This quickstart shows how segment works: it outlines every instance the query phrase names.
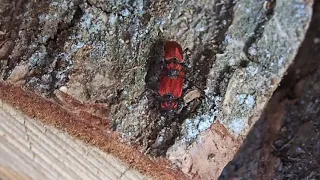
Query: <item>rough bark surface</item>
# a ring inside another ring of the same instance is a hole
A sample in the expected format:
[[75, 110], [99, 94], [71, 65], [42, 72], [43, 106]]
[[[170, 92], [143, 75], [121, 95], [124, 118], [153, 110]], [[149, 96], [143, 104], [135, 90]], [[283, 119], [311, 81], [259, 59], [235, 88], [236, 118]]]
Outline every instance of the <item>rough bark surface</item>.
[[320, 156], [319, 147], [319, 116], [320, 118], [319, 99], [320, 91], [319, 86], [320, 78], [319, 74], [320, 42], [320, 1], [314, 3], [314, 8], [311, 24], [304, 41], [301, 46], [293, 64], [289, 67], [287, 75], [283, 79], [279, 87], [274, 94], [261, 117], [254, 126], [241, 147], [231, 162], [225, 168], [219, 179], [236, 179], [242, 177], [246, 179], [273, 179], [277, 180], [286, 179], [320, 179], [320, 174], [319, 167], [320, 165], [318, 160]]
[[[111, 129], [120, 132], [123, 142], [138, 146], [141, 151], [157, 156], [164, 155], [185, 172], [203, 178], [218, 177], [225, 164], [230, 160], [257, 119], [293, 60], [303, 40], [311, 18], [313, 0], [277, 0], [266, 6], [266, 1], [241, 0], [157, 1], [65, 0], [37, 1], [18, 1], [2, 0], [0, 11], [1, 16], [0, 25], [0, 75], [3, 80], [28, 89], [56, 102], [64, 108], [74, 113], [85, 112], [91, 114], [111, 123]], [[168, 39], [177, 41], [182, 45], [187, 69], [187, 80], [185, 84], [181, 111], [177, 116], [168, 118], [160, 114], [156, 95], [163, 56], [163, 43]], [[216, 167], [201, 169], [202, 161], [209, 167]]]

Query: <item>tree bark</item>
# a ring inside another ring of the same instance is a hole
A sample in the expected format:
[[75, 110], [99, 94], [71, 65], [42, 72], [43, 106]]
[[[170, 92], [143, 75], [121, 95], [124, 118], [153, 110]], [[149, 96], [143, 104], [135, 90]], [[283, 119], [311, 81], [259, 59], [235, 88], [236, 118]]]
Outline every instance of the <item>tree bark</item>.
[[[311, 19], [313, 1], [288, 0], [266, 1], [237, 0], [160, 1], [62, 0], [38, 1], [16, 1], [2, 0], [0, 27], [0, 76], [3, 81], [36, 93], [53, 102], [69, 112], [84, 117], [95, 117], [101, 119], [100, 123], [108, 126], [97, 125], [103, 133], [115, 129], [124, 144], [136, 146], [139, 151], [155, 156], [165, 156], [175, 165], [191, 176], [205, 179], [218, 177], [224, 167], [232, 158], [252, 127], [258, 119], [289, 66], [293, 61], [304, 38]], [[163, 59], [163, 46], [166, 40], [175, 40], [183, 46], [186, 69], [186, 79], [181, 100], [181, 108], [177, 115], [169, 118], [162, 115], [159, 110], [159, 98], [157, 94]]]

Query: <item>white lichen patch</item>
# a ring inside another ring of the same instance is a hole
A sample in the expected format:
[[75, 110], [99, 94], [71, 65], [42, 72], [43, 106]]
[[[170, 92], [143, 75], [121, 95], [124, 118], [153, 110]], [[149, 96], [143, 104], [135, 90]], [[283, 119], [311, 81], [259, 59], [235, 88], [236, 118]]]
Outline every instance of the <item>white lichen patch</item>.
[[43, 46], [42, 45], [41, 49], [40, 49], [34, 53], [33, 53], [29, 59], [29, 66], [34, 66], [41, 65], [42, 62], [43, 64], [46, 58], [47, 54], [46, 48]]
[[247, 71], [245, 72], [249, 74], [247, 75], [254, 76], [259, 72], [259, 67], [255, 66], [257, 65], [251, 64], [253, 65], [250, 64], [246, 69], [245, 71]]
[[284, 61], [284, 57], [282, 57], [278, 60], [277, 64], [278, 66], [282, 66]]
[[95, 39], [94, 36], [98, 34], [105, 34], [105, 32], [108, 28], [108, 24], [106, 24], [106, 15], [101, 11], [97, 8], [93, 7], [89, 8], [84, 8], [84, 13], [80, 20], [80, 21], [77, 34], [77, 40], [81, 40], [84, 43], [88, 43], [92, 44], [94, 39]]
[[257, 51], [256, 47], [252, 46], [251, 48], [250, 46], [248, 53], [253, 56], [256, 56], [257, 55]]
[[239, 104], [242, 105], [245, 101], [247, 97], [247, 94], [239, 94], [241, 95], [236, 95], [236, 99], [237, 99]]
[[247, 105], [248, 109], [252, 109], [254, 107], [255, 103], [255, 97], [251, 95], [248, 95], [245, 101], [246, 107]]
[[213, 99], [206, 99], [205, 105], [204, 106], [208, 107], [212, 107], [213, 103], [215, 104], [215, 108], [213, 109], [209, 109], [207, 110], [203, 113], [194, 117], [186, 119], [184, 123], [182, 124], [182, 128], [180, 141], [187, 142], [185, 143], [190, 143], [197, 138], [198, 135], [202, 132], [206, 130], [211, 127], [211, 126], [214, 122], [218, 114], [217, 110], [221, 102], [221, 97], [217, 96], [207, 96]]
[[227, 126], [228, 130], [232, 132], [236, 135], [240, 135], [248, 126], [247, 123], [248, 119], [244, 117], [242, 118], [235, 118], [231, 120]]

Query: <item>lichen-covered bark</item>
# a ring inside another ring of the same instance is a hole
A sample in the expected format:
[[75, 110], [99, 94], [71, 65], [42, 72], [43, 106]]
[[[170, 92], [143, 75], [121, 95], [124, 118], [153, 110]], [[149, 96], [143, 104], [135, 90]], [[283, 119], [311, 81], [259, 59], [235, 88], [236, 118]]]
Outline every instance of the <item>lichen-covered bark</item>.
[[[264, 7], [264, 1], [205, 0], [197, 1], [130, 1], [86, 0], [51, 0], [46, 2], [40, 1], [19, 1], [15, 2], [5, 1], [1, 6], [1, 25], [0, 74], [2, 79], [30, 89], [56, 101], [65, 108], [76, 111], [64, 97], [68, 97], [86, 105], [86, 111], [111, 121], [115, 130], [119, 131], [125, 141], [140, 145], [145, 151], [155, 155], [166, 155], [175, 162], [182, 161], [171, 155], [179, 145], [187, 150], [189, 145], [196, 140], [198, 135], [209, 128], [217, 120], [236, 138], [243, 139], [255, 121], [253, 116], [259, 116], [263, 108], [279, 83], [287, 68], [291, 63], [303, 38], [311, 17], [311, 1], [291, 0], [276, 0], [269, 10]], [[165, 40], [176, 40], [183, 46], [187, 76], [184, 88], [184, 95], [188, 94], [183, 102], [180, 114], [171, 118], [162, 117], [159, 112], [157, 90]]]
[[[278, 0], [274, 9], [269, 12], [262, 9], [258, 6], [255, 6], [256, 2], [251, 1], [240, 3], [236, 7], [235, 15], [237, 18], [229, 29], [227, 37], [228, 43], [225, 54], [220, 55], [216, 62], [218, 66], [220, 63], [233, 69], [224, 98], [222, 108], [222, 116], [219, 120], [236, 136], [245, 135], [251, 127], [250, 116], [260, 112], [278, 85], [287, 68], [291, 63], [294, 58], [301, 43], [311, 18], [311, 12], [312, 4], [305, 4], [307, 2]], [[216, 70], [213, 68], [211, 78], [216, 78]], [[252, 26], [247, 26], [244, 22], [248, 23], [253, 22]], [[210, 82], [216, 82], [211, 80]]]
[[315, 160], [320, 156], [319, 147], [319, 115], [320, 111], [319, 106], [319, 96], [320, 90], [319, 86], [320, 78], [319, 74], [320, 40], [319, 28], [320, 18], [320, 1], [314, 2], [312, 20], [305, 38], [293, 63], [289, 68], [281, 83], [272, 97], [262, 115], [247, 136], [242, 146], [233, 159], [225, 168], [219, 179], [230, 179], [240, 177], [244, 177], [248, 179], [315, 179], [319, 178], [319, 163]]
[[[163, 55], [163, 44], [165, 40], [170, 39], [177, 40], [185, 50], [185, 62], [188, 67], [187, 72], [187, 81], [183, 91], [200, 90], [202, 94], [205, 87], [209, 71], [214, 62], [216, 53], [220, 51], [222, 47], [221, 43], [224, 38], [224, 33], [232, 21], [232, 9], [234, 2], [207, 1], [193, 2], [144, 2], [136, 1], [124, 2], [102, 1], [80, 1], [50, 1], [39, 3], [34, 1], [26, 2], [21, 13], [24, 17], [19, 23], [20, 28], [15, 31], [19, 34], [12, 52], [8, 50], [6, 60], [2, 67], [4, 80], [19, 84], [49, 97], [58, 97], [59, 104], [64, 101], [58, 93], [63, 92], [82, 102], [91, 104], [100, 103], [106, 110], [107, 114], [98, 114], [108, 118], [114, 123], [113, 127], [127, 137], [136, 141], [147, 149], [155, 149], [155, 154], [163, 154], [170, 144], [174, 144], [175, 138], [185, 133], [183, 129], [188, 125], [181, 125], [184, 121], [201, 102], [198, 95], [185, 105], [180, 117], [168, 119], [161, 117], [158, 111], [156, 94], [160, 69], [158, 67]], [[201, 118], [198, 123], [203, 123], [203, 130], [209, 127], [213, 122], [217, 110], [212, 103], [220, 100], [221, 96], [210, 99], [207, 99], [196, 114], [201, 114], [207, 111], [210, 112], [207, 119]], [[188, 140], [193, 140], [200, 131], [188, 138]], [[3, 32], [9, 33], [10, 29], [4, 29]]]
[[[217, 120], [226, 127], [233, 137], [240, 140], [244, 138], [261, 113], [273, 92], [278, 86], [281, 79], [294, 58], [300, 45], [303, 40], [311, 18], [312, 6], [312, 2], [293, 1], [277, 0], [273, 9], [266, 10], [263, 6], [263, 2], [245, 1], [240, 1], [233, 7], [233, 21], [227, 32], [223, 43], [224, 47], [221, 52], [216, 55], [216, 59], [207, 78], [207, 95], [215, 97], [220, 96], [222, 103], [217, 103], [218, 109]], [[208, 133], [199, 140], [198, 145], [190, 146], [189, 150], [181, 151], [182, 147], [188, 149], [186, 142], [186, 138], [182, 138], [174, 145], [169, 150], [167, 154], [170, 159], [179, 165], [192, 164], [193, 159], [202, 158], [205, 162], [210, 161], [208, 157], [207, 161], [200, 155], [195, 154], [195, 148], [200, 148], [196, 151], [202, 151], [208, 155], [212, 153], [220, 155], [219, 149], [224, 149], [224, 140], [219, 140], [215, 141], [217, 149], [205, 150], [207, 145], [201, 142], [213, 136], [218, 136], [217, 133]], [[197, 133], [202, 126], [191, 126], [188, 124], [198, 124], [199, 118], [190, 118], [185, 121], [187, 125], [185, 136], [181, 137], [190, 137], [193, 133]], [[199, 163], [197, 167], [190, 165], [191, 169], [185, 168], [190, 172], [194, 172], [201, 171], [202, 167]], [[208, 177], [209, 173], [203, 176]]]

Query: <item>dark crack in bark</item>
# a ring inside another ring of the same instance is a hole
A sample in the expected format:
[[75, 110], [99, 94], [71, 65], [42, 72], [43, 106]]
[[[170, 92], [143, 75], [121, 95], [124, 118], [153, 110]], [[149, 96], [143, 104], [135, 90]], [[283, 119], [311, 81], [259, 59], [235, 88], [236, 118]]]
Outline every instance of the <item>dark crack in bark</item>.
[[[273, 9], [276, 4], [276, 1], [272, 2], [269, 2], [273, 4], [271, 5], [270, 5], [269, 9], [264, 9], [264, 7], [263, 6], [259, 12], [258, 13], [260, 14], [256, 15], [257, 19], [256, 21], [257, 23], [255, 27], [252, 35], [250, 36], [249, 37], [245, 43], [244, 48], [243, 46], [243, 51], [248, 59], [249, 60], [254, 62], [259, 63], [258, 59], [253, 55], [252, 56], [249, 52], [249, 48], [260, 39], [264, 31], [264, 27], [267, 22], [272, 18], [273, 14]], [[264, 10], [264, 13], [260, 13], [263, 12]]]

